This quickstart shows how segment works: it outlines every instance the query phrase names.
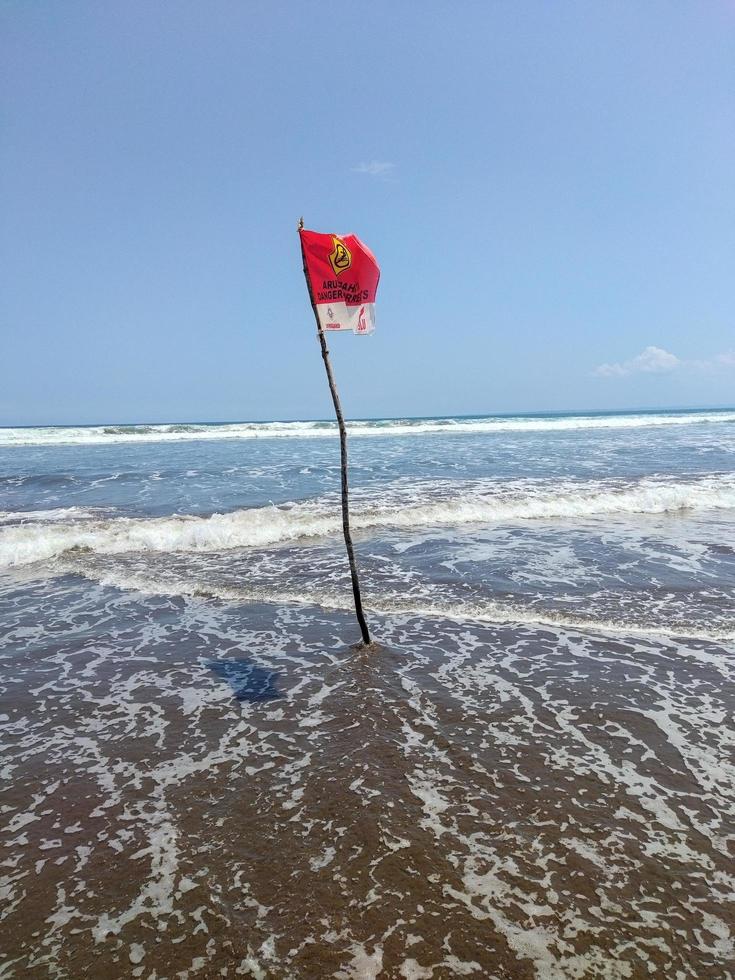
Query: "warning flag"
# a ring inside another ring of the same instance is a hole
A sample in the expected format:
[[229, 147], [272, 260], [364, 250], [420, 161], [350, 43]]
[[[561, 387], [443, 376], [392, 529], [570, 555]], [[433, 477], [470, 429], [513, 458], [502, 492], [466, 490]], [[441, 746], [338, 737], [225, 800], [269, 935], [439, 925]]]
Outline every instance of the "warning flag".
[[380, 269], [375, 258], [368, 248], [353, 234], [339, 236], [300, 229], [301, 242], [311, 294], [322, 330], [327, 331], [351, 330], [356, 334], [365, 336], [375, 329], [375, 300], [380, 274]]

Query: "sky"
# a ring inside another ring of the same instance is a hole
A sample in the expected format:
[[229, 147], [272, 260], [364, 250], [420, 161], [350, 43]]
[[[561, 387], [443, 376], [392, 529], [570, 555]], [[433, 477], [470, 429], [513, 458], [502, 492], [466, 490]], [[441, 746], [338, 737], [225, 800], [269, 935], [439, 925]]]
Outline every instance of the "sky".
[[321, 232], [358, 234], [382, 264], [375, 335], [334, 335], [329, 341], [345, 412], [350, 418], [735, 404], [735, 1], [678, 2], [374, 1], [121, 0], [108, 2], [2, 0], [0, 18], [0, 424], [324, 418], [332, 409], [301, 269], [296, 221]]

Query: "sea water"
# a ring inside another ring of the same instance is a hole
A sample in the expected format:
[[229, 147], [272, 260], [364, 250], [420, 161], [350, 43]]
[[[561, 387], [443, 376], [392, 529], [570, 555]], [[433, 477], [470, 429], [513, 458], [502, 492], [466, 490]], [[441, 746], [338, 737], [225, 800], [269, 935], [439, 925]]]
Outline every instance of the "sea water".
[[333, 422], [124, 425], [0, 429], [0, 632], [3, 664], [4, 866], [0, 976], [78, 976], [81, 968], [134, 976], [732, 977], [735, 820], [735, 410], [357, 421], [349, 425], [352, 523], [367, 616], [381, 651], [351, 651], [358, 636], [341, 533], [338, 442]]

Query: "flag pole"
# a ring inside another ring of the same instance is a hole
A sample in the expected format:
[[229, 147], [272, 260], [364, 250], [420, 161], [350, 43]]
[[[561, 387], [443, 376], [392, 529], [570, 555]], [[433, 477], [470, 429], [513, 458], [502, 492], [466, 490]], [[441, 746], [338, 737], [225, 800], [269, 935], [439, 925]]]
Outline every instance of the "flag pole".
[[361, 632], [363, 645], [371, 646], [371, 638], [363, 611], [357, 567], [350, 530], [349, 513], [347, 455], [347, 439], [346, 428], [330, 360], [325, 336], [320, 322], [308, 273], [304, 248], [301, 232], [304, 226], [302, 217], [298, 225], [304, 273], [310, 300], [316, 323], [321, 350], [339, 430], [341, 465], [341, 500], [343, 533], [349, 564], [356, 615]]

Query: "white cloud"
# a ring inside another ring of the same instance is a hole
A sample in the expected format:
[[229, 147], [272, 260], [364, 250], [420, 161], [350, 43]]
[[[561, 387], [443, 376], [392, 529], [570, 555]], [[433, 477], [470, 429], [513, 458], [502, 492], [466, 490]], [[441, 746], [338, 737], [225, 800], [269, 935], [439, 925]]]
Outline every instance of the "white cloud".
[[731, 350], [717, 355], [714, 361], [719, 365], [727, 367], [735, 367], [735, 350]]
[[390, 162], [373, 160], [368, 162], [363, 162], [352, 168], [352, 172], [366, 174], [373, 177], [385, 178], [389, 176], [395, 168], [395, 164]]
[[619, 377], [637, 373], [663, 373], [671, 371], [681, 366], [682, 362], [673, 354], [661, 348], [654, 346], [648, 346], [641, 353], [629, 360], [610, 364], [606, 363], [597, 367], [594, 372], [597, 376], [608, 377]]
[[716, 355], [710, 359], [684, 360], [661, 348], [654, 346], [648, 346], [641, 353], [626, 361], [600, 364], [592, 373], [600, 377], [622, 377], [640, 373], [668, 373], [674, 371], [690, 371], [710, 373], [735, 368], [735, 351], [731, 350]]

